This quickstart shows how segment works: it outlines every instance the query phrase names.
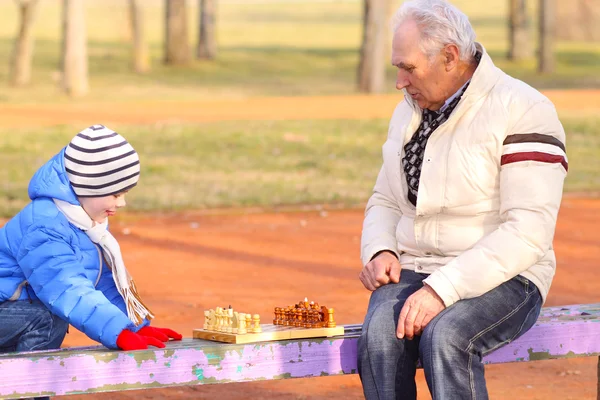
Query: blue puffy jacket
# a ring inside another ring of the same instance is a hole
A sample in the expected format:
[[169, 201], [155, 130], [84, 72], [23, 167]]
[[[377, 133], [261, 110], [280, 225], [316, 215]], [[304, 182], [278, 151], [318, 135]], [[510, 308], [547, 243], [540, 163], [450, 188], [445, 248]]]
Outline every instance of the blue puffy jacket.
[[119, 334], [125, 328], [136, 331], [148, 321], [137, 327], [127, 317], [125, 305], [114, 283], [111, 271], [104, 261], [100, 248], [92, 242], [84, 232], [69, 223], [62, 213], [56, 208], [52, 198], [80, 205], [65, 173], [64, 149], [35, 172], [29, 186], [29, 196], [32, 201], [0, 229], [0, 301], [39, 299], [54, 313], [91, 338], [110, 348], [117, 348], [116, 341]]

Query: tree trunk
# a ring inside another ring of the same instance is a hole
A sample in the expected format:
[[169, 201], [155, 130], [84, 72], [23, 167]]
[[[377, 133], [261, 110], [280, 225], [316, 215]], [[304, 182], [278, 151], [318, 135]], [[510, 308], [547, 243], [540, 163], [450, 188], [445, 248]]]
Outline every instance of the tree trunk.
[[385, 67], [387, 63], [386, 56], [387, 37], [388, 31], [388, 19], [390, 4], [390, 0], [364, 0], [363, 29], [363, 34], [358, 71], [358, 90], [367, 93], [378, 93], [382, 92], [385, 81]]
[[540, 14], [539, 19], [539, 39], [538, 72], [543, 73], [552, 73], [555, 69], [554, 41], [556, 16], [555, 18], [556, 4], [555, 0], [540, 0], [540, 6], [539, 10]]
[[198, 59], [215, 59], [217, 49], [215, 24], [216, 18], [216, 0], [199, 0], [199, 22], [200, 20], [198, 43], [196, 55]]
[[35, 9], [37, 4], [37, 0], [17, 0], [20, 14], [20, 26], [15, 41], [12, 57], [11, 56], [9, 79], [10, 84], [14, 86], [23, 86], [29, 84], [31, 79], [31, 68], [33, 52], [33, 44], [32, 27], [35, 15]]
[[150, 68], [148, 45], [145, 39], [144, 21], [142, 5], [140, 0], [129, 0], [130, 10], [130, 16], [131, 30], [133, 42], [132, 55], [132, 65], [134, 72], [142, 74], [148, 72]]
[[527, 13], [526, 0], [510, 0], [509, 36], [509, 41], [510, 47], [508, 57], [511, 60], [515, 61], [525, 59], [532, 56], [530, 41], [530, 24]]
[[188, 63], [190, 59], [190, 46], [188, 40], [188, 35], [186, 11], [186, 0], [166, 0], [166, 28], [165, 51], [165, 63], [172, 65], [180, 65]]
[[63, 30], [62, 53], [62, 89], [70, 95], [75, 97], [87, 94], [89, 90], [88, 75], [87, 43], [86, 34], [84, 0], [63, 0]]

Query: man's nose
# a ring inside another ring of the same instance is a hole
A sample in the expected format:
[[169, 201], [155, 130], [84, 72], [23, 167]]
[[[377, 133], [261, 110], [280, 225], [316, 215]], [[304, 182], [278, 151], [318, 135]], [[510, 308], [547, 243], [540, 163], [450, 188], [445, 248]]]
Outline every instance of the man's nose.
[[126, 206], [126, 202], [124, 197], [121, 197], [117, 202], [116, 207], [119, 208]]
[[407, 73], [405, 71], [399, 70], [397, 74], [396, 84], [396, 88], [397, 90], [401, 90], [405, 88], [409, 85], [409, 81], [407, 77]]

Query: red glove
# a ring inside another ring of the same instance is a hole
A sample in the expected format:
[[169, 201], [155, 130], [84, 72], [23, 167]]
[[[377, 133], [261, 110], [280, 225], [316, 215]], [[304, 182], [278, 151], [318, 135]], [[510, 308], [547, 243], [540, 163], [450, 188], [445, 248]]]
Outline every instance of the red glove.
[[145, 336], [135, 333], [126, 329], [125, 329], [118, 335], [116, 343], [119, 348], [123, 350], [136, 350], [147, 349], [149, 344], [150, 345], [160, 348], [164, 348], [165, 346], [162, 342], [153, 337]]
[[176, 340], [182, 340], [182, 335], [170, 329], [153, 327], [149, 326], [145, 326], [138, 331], [139, 336], [140, 335], [157, 339], [163, 342], [167, 342], [170, 338]]

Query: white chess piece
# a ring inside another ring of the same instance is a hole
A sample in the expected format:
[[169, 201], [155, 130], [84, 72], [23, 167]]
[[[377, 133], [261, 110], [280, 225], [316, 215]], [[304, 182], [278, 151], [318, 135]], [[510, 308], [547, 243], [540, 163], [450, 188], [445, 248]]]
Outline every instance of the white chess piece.
[[208, 330], [208, 324], [210, 315], [210, 311], [206, 310], [204, 312], [204, 323], [203, 328], [204, 330]]
[[228, 308], [227, 310], [226, 323], [227, 323], [226, 328], [226, 332], [229, 333], [233, 333], [233, 310], [232, 308]]
[[239, 313], [239, 319], [238, 334], [247, 334], [245, 315], [244, 313]]

